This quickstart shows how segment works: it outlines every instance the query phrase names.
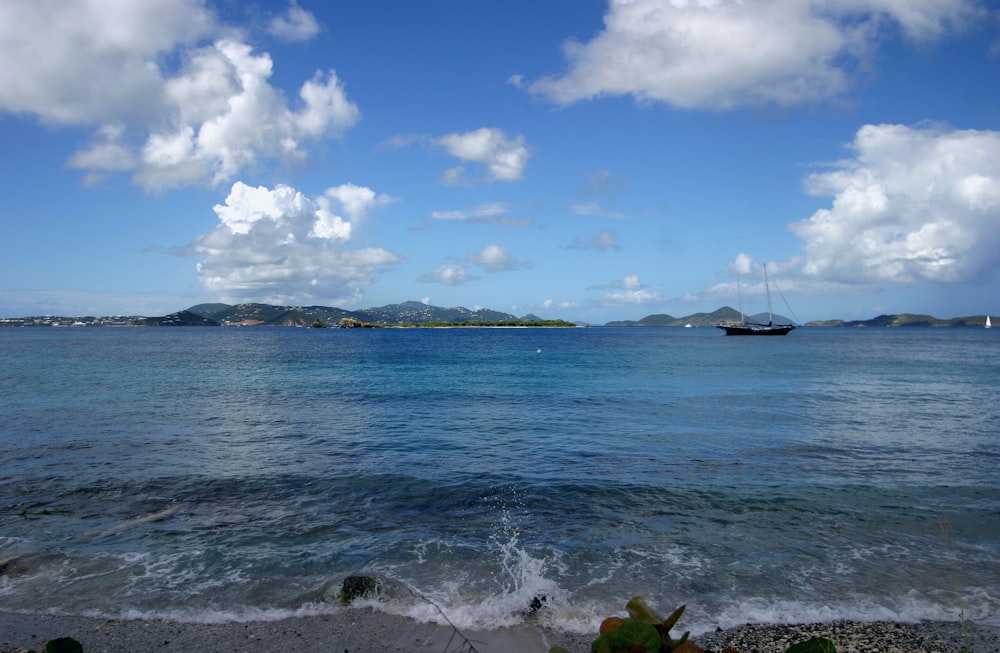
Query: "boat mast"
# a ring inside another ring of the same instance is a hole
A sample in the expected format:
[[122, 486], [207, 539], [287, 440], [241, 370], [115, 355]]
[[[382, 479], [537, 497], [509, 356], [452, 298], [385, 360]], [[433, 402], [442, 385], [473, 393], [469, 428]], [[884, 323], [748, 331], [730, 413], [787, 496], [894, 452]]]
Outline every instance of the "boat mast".
[[745, 323], [746, 321], [743, 308], [742, 292], [741, 287], [741, 282], [738, 276], [738, 299], [741, 318], [740, 322]]
[[768, 306], [769, 316], [769, 324], [773, 324], [773, 319], [771, 298], [769, 290], [769, 285], [767, 275], [766, 263], [763, 266], [764, 275]]

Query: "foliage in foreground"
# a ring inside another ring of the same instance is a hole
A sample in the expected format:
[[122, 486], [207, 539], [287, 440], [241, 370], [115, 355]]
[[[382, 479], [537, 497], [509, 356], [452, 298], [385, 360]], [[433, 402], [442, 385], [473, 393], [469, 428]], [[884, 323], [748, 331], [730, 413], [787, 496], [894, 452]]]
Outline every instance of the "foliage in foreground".
[[[591, 644], [591, 653], [690, 653], [701, 652], [700, 648], [688, 641], [689, 632], [685, 632], [677, 641], [671, 637], [670, 632], [682, 615], [686, 606], [682, 605], [664, 619], [646, 605], [639, 596], [633, 596], [626, 605], [629, 617], [609, 617], [602, 622], [599, 637]], [[785, 653], [837, 653], [834, 645], [829, 639], [814, 637], [790, 647]], [[560, 647], [552, 647], [548, 653], [569, 653]]]

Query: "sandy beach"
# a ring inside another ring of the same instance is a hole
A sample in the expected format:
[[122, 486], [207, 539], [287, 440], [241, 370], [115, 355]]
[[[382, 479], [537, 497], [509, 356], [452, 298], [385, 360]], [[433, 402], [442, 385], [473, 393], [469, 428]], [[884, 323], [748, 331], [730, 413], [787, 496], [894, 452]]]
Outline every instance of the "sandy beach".
[[[422, 623], [366, 609], [356, 609], [328, 615], [242, 623], [204, 624], [154, 620], [111, 620], [98, 618], [0, 613], [0, 653], [11, 653], [32, 648], [40, 651], [49, 639], [68, 636], [82, 643], [85, 653], [160, 651], [179, 651], [267, 653], [275, 651], [356, 653], [374, 651], [516, 653], [544, 653], [552, 646], [560, 645], [572, 653], [589, 651], [592, 638], [552, 631], [527, 624], [515, 628], [493, 631], [456, 633], [449, 627]], [[743, 653], [782, 653], [789, 645], [815, 635], [832, 638], [839, 653], [957, 653], [970, 649], [978, 653], [1000, 653], [1000, 628], [971, 625], [972, 640], [964, 640], [960, 623], [924, 623], [918, 624], [835, 622], [797, 626], [751, 625], [701, 635], [691, 639], [707, 651], [718, 651], [730, 645]]]
[[[86, 653], [112, 652], [177, 651], [268, 653], [275, 651], [357, 653], [369, 651], [401, 651], [424, 652], [469, 651], [465, 640], [449, 627], [415, 621], [366, 609], [355, 609], [327, 615], [242, 623], [204, 624], [157, 620], [111, 620], [98, 618], [0, 613], [0, 653], [32, 649], [41, 650], [49, 639], [71, 636], [82, 644]], [[485, 653], [531, 653], [548, 651], [550, 646], [559, 645], [571, 651], [590, 651], [587, 638], [549, 632], [527, 625], [521, 627], [487, 632], [462, 632], [476, 650]]]

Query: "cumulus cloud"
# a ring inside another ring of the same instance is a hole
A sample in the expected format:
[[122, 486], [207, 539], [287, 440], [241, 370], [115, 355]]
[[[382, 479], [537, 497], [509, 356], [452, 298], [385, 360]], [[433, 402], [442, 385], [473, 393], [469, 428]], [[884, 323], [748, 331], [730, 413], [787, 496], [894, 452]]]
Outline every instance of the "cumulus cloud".
[[497, 272], [513, 270], [526, 267], [530, 267], [530, 263], [518, 261], [511, 256], [506, 248], [502, 246], [494, 244], [489, 244], [478, 252], [474, 252], [467, 255], [467, 260], [482, 267], [489, 272]]
[[274, 17], [268, 27], [268, 31], [278, 38], [288, 41], [307, 41], [319, 33], [319, 25], [312, 13], [301, 8], [296, 1], [292, 1], [285, 15]]
[[638, 305], [663, 302], [662, 293], [650, 289], [640, 281], [638, 275], [632, 274], [599, 288], [607, 290], [600, 300], [602, 304], [611, 306]]
[[186, 254], [200, 258], [197, 268], [200, 280], [205, 289], [222, 297], [224, 301], [264, 301], [279, 304], [305, 304], [321, 302], [335, 304], [353, 303], [360, 299], [362, 287], [369, 283], [378, 268], [400, 262], [400, 257], [380, 248], [351, 249], [347, 246], [353, 235], [353, 229], [372, 209], [391, 200], [368, 189], [348, 184], [329, 189], [320, 197], [308, 197], [290, 186], [254, 187], [236, 181], [224, 204], [214, 206], [220, 223], [213, 231], [198, 238], [187, 249]]
[[0, 109], [15, 113], [33, 114], [50, 124], [88, 125], [155, 115], [162, 90], [162, 79], [156, 58], [206, 36], [217, 28], [215, 18], [201, 0], [145, 0], [141, 2], [102, 3], [91, 1], [67, 2], [56, 0], [14, 0], [0, 3], [0, 60], [9, 63], [0, 67]]
[[459, 286], [469, 281], [479, 278], [469, 274], [468, 270], [463, 265], [452, 263], [447, 263], [429, 270], [418, 278], [419, 281], [427, 283], [435, 283], [452, 286]]
[[997, 270], [1000, 247], [1000, 131], [951, 130], [933, 126], [912, 127], [884, 124], [862, 126], [850, 146], [856, 157], [836, 164], [827, 171], [810, 174], [805, 181], [806, 190], [815, 195], [833, 197], [832, 205], [791, 226], [792, 231], [806, 242], [802, 273], [810, 279], [849, 284], [907, 284], [919, 281], [962, 282], [983, 279]]
[[145, 188], [158, 189], [208, 182], [216, 185], [230, 180], [243, 169], [266, 157], [291, 160], [305, 157], [302, 142], [340, 134], [359, 120], [358, 108], [349, 101], [334, 71], [318, 72], [299, 89], [300, 107], [292, 111], [281, 93], [266, 82], [272, 72], [272, 62], [268, 54], [254, 55], [250, 46], [235, 41], [223, 40], [191, 54], [186, 66], [177, 77], [166, 80], [164, 108], [170, 117], [170, 127], [150, 134], [141, 150], [141, 164], [136, 173], [136, 180]]
[[752, 275], [756, 276], [756, 269], [757, 265], [754, 262], [752, 257], [745, 253], [740, 252], [735, 259], [728, 264], [730, 275], [739, 278], [744, 277], [748, 277]]
[[813, 102], [841, 94], [848, 88], [852, 71], [874, 48], [883, 25], [896, 25], [912, 40], [934, 39], [976, 15], [975, 0], [763, 0], [749, 4], [740, 0], [670, 0], [611, 0], [604, 22], [604, 29], [589, 42], [568, 41], [563, 48], [569, 67], [566, 74], [538, 79], [528, 88], [562, 105], [606, 95], [632, 95], [640, 100], [659, 101], [680, 107], [725, 109], [742, 104], [768, 104], [791, 105]]
[[[0, 110], [34, 115], [48, 124], [90, 126], [95, 129], [92, 140], [68, 160], [71, 166], [87, 171], [90, 180], [104, 174], [131, 171], [135, 182], [149, 190], [229, 182], [242, 170], [273, 158], [293, 162], [306, 156], [308, 142], [340, 135], [359, 120], [359, 109], [347, 99], [345, 89], [333, 70], [320, 71], [301, 85], [294, 104], [269, 82], [274, 64], [267, 53], [254, 53], [252, 46], [231, 37], [218, 38], [208, 45], [204, 42], [225, 31], [201, 0], [151, 0], [111, 3], [38, 0], [0, 3], [0, 60], [17, 61], [19, 65], [0, 67]], [[178, 62], [177, 68], [168, 68], [168, 62]]]
[[[494, 128], [481, 128], [470, 132], [448, 134], [436, 139], [435, 143], [457, 158], [465, 161], [482, 165], [486, 169], [485, 178], [489, 181], [513, 181], [521, 179], [531, 153], [522, 136], [510, 138], [501, 130]], [[443, 177], [446, 183], [460, 184], [466, 177], [464, 168], [453, 168]]]

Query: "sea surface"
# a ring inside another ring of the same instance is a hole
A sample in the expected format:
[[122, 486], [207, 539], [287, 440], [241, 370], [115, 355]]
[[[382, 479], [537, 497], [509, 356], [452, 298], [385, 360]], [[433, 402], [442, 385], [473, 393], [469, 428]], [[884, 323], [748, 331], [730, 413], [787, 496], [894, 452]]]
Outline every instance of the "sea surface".
[[781, 338], [733, 338], [713, 328], [434, 329], [177, 328], [0, 328], [0, 606], [9, 611], [208, 622], [269, 619], [336, 611], [344, 577], [363, 573], [380, 579], [377, 610], [483, 630], [531, 621], [587, 634], [636, 593], [664, 612], [687, 604], [681, 628], [697, 633], [747, 622], [801, 622], [838, 619], [963, 620], [1000, 626], [1000, 328], [803, 328]]

